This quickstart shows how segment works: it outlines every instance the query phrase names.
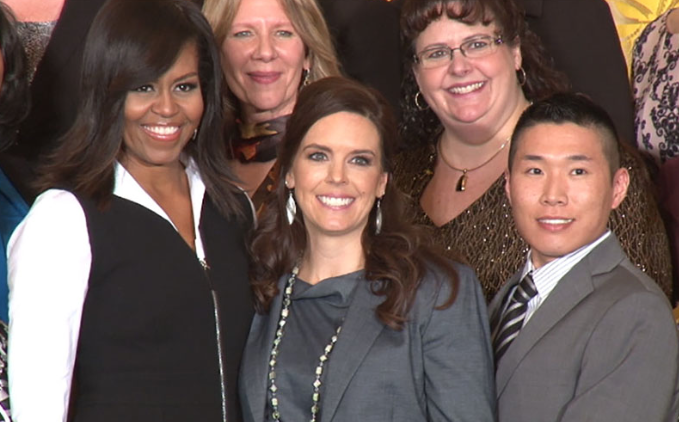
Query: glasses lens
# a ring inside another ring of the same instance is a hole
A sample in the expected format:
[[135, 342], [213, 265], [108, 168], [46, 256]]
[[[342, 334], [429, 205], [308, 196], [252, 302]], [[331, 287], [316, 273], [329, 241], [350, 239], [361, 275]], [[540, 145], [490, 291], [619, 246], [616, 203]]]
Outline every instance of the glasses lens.
[[463, 43], [460, 48], [465, 56], [472, 58], [482, 57], [491, 53], [495, 50], [496, 46], [495, 39], [489, 36], [482, 36], [470, 40]]
[[450, 62], [452, 52], [450, 48], [444, 47], [436, 47], [438, 48], [429, 49], [421, 52], [418, 56], [420, 62], [424, 68], [431, 68], [441, 66], [446, 64]]

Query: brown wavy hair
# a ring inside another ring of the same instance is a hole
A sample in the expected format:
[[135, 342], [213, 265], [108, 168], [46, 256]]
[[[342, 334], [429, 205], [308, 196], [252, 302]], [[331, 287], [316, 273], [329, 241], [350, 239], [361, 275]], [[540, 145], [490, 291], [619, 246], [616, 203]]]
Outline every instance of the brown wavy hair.
[[[522, 87], [524, 94], [529, 101], [538, 101], [557, 92], [568, 91], [569, 85], [566, 76], [553, 67], [553, 61], [546, 51], [537, 35], [528, 29], [525, 19], [525, 11], [513, 0], [406, 0], [401, 10], [401, 39], [403, 46], [404, 79], [402, 85], [402, 94], [401, 107], [402, 111], [401, 130], [403, 137], [409, 144], [433, 142], [442, 128], [439, 119], [431, 109], [422, 110], [416, 106], [415, 97], [419, 90], [413, 71], [415, 52], [415, 43], [420, 34], [433, 22], [444, 16], [471, 25], [479, 23], [486, 25], [495, 24], [499, 35], [512, 47], [519, 43], [522, 57], [522, 66], [526, 75], [526, 80]], [[417, 98], [420, 103], [424, 102], [424, 98]]]
[[[268, 313], [272, 299], [280, 293], [277, 284], [280, 277], [290, 272], [307, 246], [306, 230], [303, 216], [298, 212], [292, 224], [287, 223], [285, 207], [289, 192], [284, 183], [285, 176], [289, 171], [303, 139], [311, 127], [322, 118], [340, 112], [351, 112], [365, 117], [374, 124], [379, 134], [383, 171], [390, 173], [399, 141], [396, 121], [388, 102], [375, 90], [343, 77], [329, 77], [313, 83], [301, 92], [292, 115], [288, 122], [285, 136], [279, 151], [280, 172], [275, 190], [266, 202], [260, 215], [259, 226], [254, 234], [250, 247], [252, 262], [250, 273], [256, 300], [257, 312]], [[387, 326], [396, 330], [402, 329], [423, 277], [433, 266], [446, 275], [451, 293], [442, 308], [450, 306], [455, 300], [458, 283], [457, 273], [452, 263], [434, 251], [425, 228], [411, 225], [405, 213], [407, 200], [392, 182], [388, 182], [381, 206], [383, 221], [380, 235], [375, 234], [375, 211], [374, 205], [362, 236], [362, 245], [365, 258], [365, 274], [373, 293], [386, 298], [376, 309], [376, 315]]]

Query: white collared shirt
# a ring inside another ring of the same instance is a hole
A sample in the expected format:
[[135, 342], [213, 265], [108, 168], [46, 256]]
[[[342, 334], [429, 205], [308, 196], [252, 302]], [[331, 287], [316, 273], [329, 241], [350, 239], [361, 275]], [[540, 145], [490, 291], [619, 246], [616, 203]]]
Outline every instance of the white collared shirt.
[[[51, 189], [39, 195], [25, 219], [14, 232], [8, 244], [8, 267], [10, 331], [8, 358], [12, 418], [18, 422], [65, 422], [67, 414], [83, 304], [86, 296], [92, 258], [85, 214], [79, 202], [73, 194], [65, 190]], [[122, 165], [116, 162], [114, 195], [136, 203], [152, 211], [172, 223], [166, 213], [148, 194]], [[205, 257], [199, 226], [205, 188], [195, 163], [189, 161], [185, 170], [189, 183], [194, 222], [196, 253], [198, 260]]]
[[532, 277], [537, 290], [537, 295], [532, 298], [528, 303], [526, 315], [523, 325], [525, 325], [531, 317], [549, 295], [563, 277], [577, 264], [599, 244], [612, 234], [608, 229], [603, 235], [591, 243], [580, 248], [568, 254], [554, 260], [537, 269], [533, 265], [531, 257], [532, 250], [527, 253], [527, 261], [521, 274], [521, 279], [532, 270]]

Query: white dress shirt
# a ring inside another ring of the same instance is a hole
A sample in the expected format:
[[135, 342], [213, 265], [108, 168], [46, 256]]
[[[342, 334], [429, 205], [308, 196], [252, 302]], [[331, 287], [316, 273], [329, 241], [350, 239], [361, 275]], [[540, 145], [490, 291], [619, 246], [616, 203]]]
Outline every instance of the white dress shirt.
[[[91, 252], [85, 214], [76, 197], [66, 190], [51, 189], [39, 195], [25, 219], [15, 230], [8, 245], [9, 321], [10, 342], [8, 355], [11, 410], [14, 422], [62, 422], [66, 421], [83, 305], [87, 291], [91, 262]], [[116, 162], [114, 195], [142, 205], [172, 223], [166, 213], [146, 192], [123, 166]], [[194, 162], [189, 162], [185, 170], [188, 178], [193, 213], [196, 253], [198, 260], [205, 257], [199, 226], [205, 188]]]
[[533, 266], [531, 255], [532, 250], [528, 252], [527, 261], [521, 274], [521, 279], [532, 270], [532, 277], [536, 287], [537, 293], [528, 303], [526, 314], [523, 324], [525, 325], [531, 317], [552, 291], [563, 277], [591, 251], [612, 233], [608, 229], [603, 235], [591, 243], [580, 248], [568, 254], [558, 258], [548, 263], [537, 269]]

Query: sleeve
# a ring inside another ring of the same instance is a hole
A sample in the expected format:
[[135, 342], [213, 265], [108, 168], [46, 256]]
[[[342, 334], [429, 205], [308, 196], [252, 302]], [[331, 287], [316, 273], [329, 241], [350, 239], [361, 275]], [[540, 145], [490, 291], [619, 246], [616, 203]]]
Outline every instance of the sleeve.
[[[484, 422], [491, 422], [495, 420], [496, 404], [494, 377], [494, 367], [489, 337], [489, 331], [485, 301], [478, 280], [470, 268], [458, 266], [459, 286], [456, 301], [447, 309], [434, 309], [423, 335], [423, 346], [425, 381], [425, 390], [429, 421]], [[443, 283], [436, 302], [440, 304], [445, 303], [449, 293], [448, 283]]]
[[[613, 19], [608, 4], [603, 0], [543, 0], [539, 15], [526, 14], [530, 29], [540, 37], [548, 52], [553, 57], [556, 68], [564, 72], [571, 82], [574, 91], [587, 94], [610, 114], [622, 139], [633, 145], [635, 141], [633, 124], [634, 120], [633, 102], [627, 67]], [[524, 6], [531, 1], [523, 0]]]
[[10, 316], [8, 361], [12, 417], [16, 422], [62, 422], [66, 421], [83, 304], [87, 289], [91, 262], [91, 253], [85, 215], [77, 199], [70, 193], [58, 190], [49, 190], [38, 197], [26, 218], [11, 237], [8, 249], [9, 311]]
[[677, 372], [679, 360], [677, 332], [667, 302], [658, 294], [644, 292], [628, 296], [611, 307], [597, 324], [582, 358], [581, 371], [574, 397], [567, 405], [559, 422], [602, 421], [630, 422], [641, 421], [677, 421], [677, 415], [670, 416], [676, 407], [677, 393]]

